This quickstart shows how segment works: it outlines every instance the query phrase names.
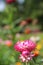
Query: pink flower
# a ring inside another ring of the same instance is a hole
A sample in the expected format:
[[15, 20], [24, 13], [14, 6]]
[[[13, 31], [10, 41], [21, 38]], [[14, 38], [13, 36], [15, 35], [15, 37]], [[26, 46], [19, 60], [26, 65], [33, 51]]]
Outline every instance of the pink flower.
[[31, 60], [33, 60], [31, 59], [35, 56], [34, 55], [30, 53], [30, 55], [29, 53], [27, 57], [26, 57], [21, 54], [20, 55], [19, 59], [23, 62], [27, 62]]
[[1, 44], [3, 40], [0, 38], [0, 42]]
[[36, 43], [30, 40], [29, 40], [28, 44], [29, 42], [28, 47], [28, 49], [30, 52], [34, 50], [36, 47]]
[[16, 2], [16, 0], [6, 0], [6, 3], [10, 4], [14, 2]]
[[26, 51], [26, 50], [30, 52], [31, 51], [35, 49], [36, 45], [33, 41], [29, 40], [24, 40], [26, 41], [18, 41], [14, 46], [15, 49], [20, 52]]
[[4, 42], [6, 46], [10, 47], [12, 45], [12, 41], [11, 40], [7, 40]]
[[7, 3], [12, 3], [14, 1], [12, 0], [6, 0]]
[[27, 61], [26, 60], [25, 58], [21, 53], [19, 59], [23, 62]]
[[36, 43], [30, 40], [27, 40], [23, 41], [18, 41], [14, 46], [15, 50], [19, 52], [21, 52], [19, 59], [21, 59], [22, 62], [27, 62], [31, 60], [32, 60], [33, 56], [34, 58], [34, 54], [32, 54], [32, 52], [36, 47]]
[[14, 46], [14, 47], [16, 50], [17, 51], [21, 52], [26, 49], [23, 48], [23, 45], [24, 41], [20, 42], [22, 41], [18, 41]]
[[31, 53], [28, 51], [23, 51], [22, 54], [25, 58], [26, 57]]

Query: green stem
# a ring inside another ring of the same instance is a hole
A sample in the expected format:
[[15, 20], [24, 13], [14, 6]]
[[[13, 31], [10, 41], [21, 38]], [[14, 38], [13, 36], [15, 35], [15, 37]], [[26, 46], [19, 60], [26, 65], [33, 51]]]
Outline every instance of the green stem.
[[27, 63], [26, 61], [26, 65], [29, 65]]

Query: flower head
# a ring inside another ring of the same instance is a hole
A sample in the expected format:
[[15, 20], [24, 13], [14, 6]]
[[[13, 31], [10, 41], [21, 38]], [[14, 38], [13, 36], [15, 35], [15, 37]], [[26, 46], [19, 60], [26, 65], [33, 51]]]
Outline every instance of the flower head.
[[22, 54], [25, 58], [26, 57], [31, 53], [28, 51], [23, 51]]
[[30, 40], [29, 40], [28, 44], [29, 42], [28, 47], [29, 52], [30, 51], [33, 51], [36, 47], [36, 43]]
[[21, 41], [23, 42], [19, 41], [14, 45], [14, 47], [15, 49], [20, 52], [27, 51], [25, 50], [31, 51], [35, 49], [36, 45], [33, 41], [29, 40], [24, 40], [26, 41]]
[[34, 55], [30, 53], [30, 54], [27, 55], [29, 56], [23, 56], [21, 53], [19, 59], [23, 62], [27, 62], [31, 60], [33, 60], [31, 59], [35, 56]]
[[27, 62], [31, 60], [33, 60], [31, 59], [35, 56], [33, 55], [35, 54], [31, 53], [36, 47], [36, 45], [33, 41], [29, 40], [24, 40], [26, 41], [19, 41], [14, 45], [14, 49], [15, 47], [16, 51], [21, 52], [19, 59], [23, 62]]

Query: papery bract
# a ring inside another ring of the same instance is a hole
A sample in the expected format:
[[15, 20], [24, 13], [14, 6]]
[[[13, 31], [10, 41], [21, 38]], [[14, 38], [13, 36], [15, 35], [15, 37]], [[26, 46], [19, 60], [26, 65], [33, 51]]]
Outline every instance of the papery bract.
[[20, 52], [27, 51], [25, 50], [31, 51], [35, 49], [36, 45], [33, 41], [29, 40], [24, 40], [26, 41], [18, 41], [14, 46], [15, 49]]
[[29, 42], [28, 47], [29, 52], [30, 51], [33, 51], [36, 47], [36, 43], [30, 40], [29, 40], [28, 44]]
[[23, 62], [27, 62], [31, 60], [32, 60], [32, 59], [34, 56], [34, 54], [30, 54], [32, 53], [28, 54], [28, 56], [23, 56], [23, 54], [20, 54], [20, 55], [19, 59]]
[[24, 41], [22, 42], [18, 41], [14, 46], [14, 47], [16, 50], [17, 51], [21, 52], [26, 49], [23, 49], [23, 45]]
[[25, 58], [26, 57], [31, 53], [28, 51], [23, 51], [22, 54]]

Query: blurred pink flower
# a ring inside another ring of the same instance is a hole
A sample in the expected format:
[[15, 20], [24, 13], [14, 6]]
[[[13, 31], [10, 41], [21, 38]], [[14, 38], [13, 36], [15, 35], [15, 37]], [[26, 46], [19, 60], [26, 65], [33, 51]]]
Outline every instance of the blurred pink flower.
[[17, 51], [21, 52], [26, 51], [26, 50], [30, 52], [35, 49], [36, 45], [33, 41], [29, 40], [24, 40], [26, 41], [18, 41], [14, 46], [14, 47], [16, 50]]
[[6, 3], [10, 4], [14, 2], [16, 2], [16, 0], [6, 0]]
[[5, 45], [9, 47], [12, 46], [12, 41], [11, 40], [7, 40], [3, 43], [5, 43]]
[[12, 0], [6, 0], [7, 3], [12, 3], [14, 1]]
[[0, 37], [0, 43], [4, 42], [3, 41]]

